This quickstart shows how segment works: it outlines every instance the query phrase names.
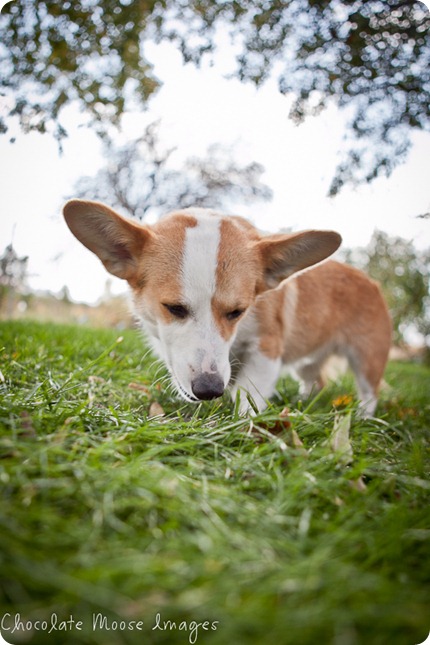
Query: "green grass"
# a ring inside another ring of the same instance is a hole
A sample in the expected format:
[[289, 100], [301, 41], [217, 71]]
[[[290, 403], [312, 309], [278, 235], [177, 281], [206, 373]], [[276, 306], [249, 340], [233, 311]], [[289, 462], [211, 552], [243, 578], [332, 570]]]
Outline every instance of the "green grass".
[[[159, 368], [152, 366], [137, 332], [126, 332], [118, 343], [118, 332], [10, 321], [0, 324], [0, 565], [1, 617], [10, 628], [18, 613], [22, 621], [49, 621], [43, 631], [2, 631], [7, 641], [40, 644], [130, 644], [175, 643], [314, 645], [413, 645], [424, 641], [430, 629], [430, 482], [429, 477], [430, 369], [414, 364], [389, 364], [385, 378], [392, 387], [382, 395], [375, 420], [360, 420], [353, 404], [336, 412], [332, 403], [340, 394], [353, 392], [350, 378], [326, 388], [313, 402], [301, 403], [292, 380], [279, 383], [279, 400], [251, 423], [236, 416], [228, 399], [195, 407], [178, 402], [166, 387]], [[332, 450], [330, 438], [335, 424], [351, 422], [352, 463]], [[271, 435], [270, 428], [279, 429], [279, 411], [289, 405], [291, 426]], [[150, 404], [157, 400], [167, 416], [149, 419]], [[108, 623], [93, 629], [92, 618], [99, 613]], [[158, 615], [173, 628], [154, 629]], [[148, 392], [128, 387], [130, 382], [146, 384]], [[291, 429], [296, 432], [305, 446], [294, 445]], [[110, 624], [115, 620], [127, 621], [127, 625]]]

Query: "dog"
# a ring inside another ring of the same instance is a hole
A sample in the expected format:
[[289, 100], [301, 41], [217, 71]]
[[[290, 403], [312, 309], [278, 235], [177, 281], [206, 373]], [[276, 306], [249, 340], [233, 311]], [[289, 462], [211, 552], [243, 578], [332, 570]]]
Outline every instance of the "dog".
[[177, 393], [185, 400], [194, 403], [219, 397], [228, 389], [244, 415], [264, 410], [284, 366], [294, 372], [301, 385], [301, 394], [306, 397], [317, 387], [323, 387], [322, 368], [331, 354], [345, 356], [356, 378], [361, 410], [365, 416], [373, 416], [376, 407], [378, 390], [384, 371], [391, 343], [391, 325], [387, 308], [378, 285], [357, 269], [327, 258], [337, 250], [341, 242], [340, 234], [332, 231], [309, 230], [296, 233], [263, 235], [243, 217], [223, 215], [207, 209], [191, 208], [170, 213], [153, 225], [144, 225], [125, 218], [102, 203], [74, 199], [66, 203], [63, 213], [70, 230], [82, 244], [99, 257], [108, 272], [127, 281], [130, 287], [135, 312], [154, 352], [166, 365]]

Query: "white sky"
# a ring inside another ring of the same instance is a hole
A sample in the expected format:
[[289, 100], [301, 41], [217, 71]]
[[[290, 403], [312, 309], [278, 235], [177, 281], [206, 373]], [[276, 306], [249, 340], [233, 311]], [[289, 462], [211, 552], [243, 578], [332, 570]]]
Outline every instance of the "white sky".
[[[149, 110], [142, 114], [128, 114], [124, 119], [124, 137], [134, 138], [142, 133], [146, 125], [156, 119], [162, 119], [160, 133], [165, 146], [178, 148], [177, 160], [193, 155], [204, 155], [209, 144], [218, 143], [235, 147], [235, 159], [244, 165], [256, 160], [267, 169], [263, 179], [274, 191], [272, 202], [238, 205], [236, 212], [251, 219], [257, 226], [273, 232], [284, 227], [301, 228], [326, 228], [339, 230], [347, 247], [366, 245], [375, 228], [413, 240], [420, 249], [430, 246], [430, 222], [415, 216], [430, 210], [430, 133], [417, 133], [406, 164], [400, 166], [389, 179], [381, 178], [357, 189], [345, 188], [335, 199], [326, 197], [337, 162], [344, 132], [344, 117], [334, 106], [296, 128], [287, 118], [290, 101], [279, 94], [275, 80], [267, 83], [260, 89], [223, 76], [229, 66], [222, 58], [212, 67], [183, 66], [180, 56], [171, 45], [147, 46], [147, 56], [155, 65], [155, 73], [165, 84], [151, 101]], [[100, 142], [93, 133], [78, 125], [84, 118], [69, 108], [67, 122], [70, 137], [64, 141], [64, 154], [59, 157], [57, 143], [48, 135], [22, 135], [18, 130], [0, 138], [0, 253], [12, 240], [18, 255], [29, 255], [30, 287], [58, 292], [66, 283], [75, 300], [94, 302], [103, 292], [108, 275], [97, 259], [72, 236], [61, 217], [61, 207], [65, 199], [73, 196], [73, 184], [82, 175], [93, 175], [102, 163]], [[114, 292], [124, 290], [126, 284], [112, 277]], [[16, 143], [8, 143], [11, 135], [17, 135]]]

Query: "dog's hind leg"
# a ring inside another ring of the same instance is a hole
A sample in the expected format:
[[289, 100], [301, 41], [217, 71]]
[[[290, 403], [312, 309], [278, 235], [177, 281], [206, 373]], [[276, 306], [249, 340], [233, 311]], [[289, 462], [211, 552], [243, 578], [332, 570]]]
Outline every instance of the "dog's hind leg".
[[362, 373], [356, 375], [356, 380], [358, 393], [360, 402], [359, 407], [359, 412], [365, 419], [373, 416], [378, 402], [377, 393], [377, 388], [373, 387]]
[[368, 347], [366, 352], [362, 351], [349, 356], [349, 364], [355, 376], [360, 404], [359, 411], [364, 418], [373, 416], [378, 403], [378, 392], [383, 375], [388, 355], [388, 348], [380, 347], [370, 351]]

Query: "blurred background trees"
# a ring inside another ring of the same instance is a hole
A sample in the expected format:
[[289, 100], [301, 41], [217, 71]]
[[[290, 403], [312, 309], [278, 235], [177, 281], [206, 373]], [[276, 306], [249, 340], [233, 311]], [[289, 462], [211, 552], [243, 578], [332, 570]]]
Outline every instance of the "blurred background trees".
[[349, 120], [347, 144], [329, 190], [334, 196], [344, 184], [369, 181], [382, 173], [388, 174], [405, 158], [413, 130], [430, 129], [430, 14], [419, 0], [274, 0], [237, 0], [230, 2], [215, 0], [153, 0], [146, 2], [110, 0], [22, 0], [6, 4], [0, 17], [0, 90], [6, 98], [7, 112], [0, 122], [1, 131], [6, 131], [11, 118], [18, 118], [23, 131], [49, 131], [60, 141], [66, 134], [62, 121], [62, 110], [73, 101], [88, 116], [88, 124], [103, 135], [111, 124], [118, 125], [122, 114], [132, 107], [144, 108], [162, 81], [154, 76], [151, 64], [146, 55], [145, 45], [153, 40], [174, 42], [186, 60], [198, 64], [204, 57], [216, 53], [221, 32], [230, 34], [236, 52], [235, 75], [242, 80], [261, 85], [271, 74], [277, 77], [280, 91], [293, 97], [290, 117], [300, 124], [309, 114], [318, 113], [331, 102], [346, 110]]
[[12, 244], [8, 244], [1, 256], [0, 254], [0, 311], [4, 310], [7, 317], [11, 317], [15, 301], [17, 296], [23, 292], [25, 288], [28, 269], [28, 256], [19, 257]]
[[81, 177], [75, 187], [74, 196], [102, 201], [123, 213], [141, 220], [149, 213], [159, 216], [174, 209], [192, 207], [190, 206], [216, 208], [230, 211], [234, 202], [248, 204], [257, 200], [267, 200], [271, 198], [272, 190], [260, 180], [265, 168], [254, 162], [244, 166], [238, 165], [234, 160], [232, 152], [216, 144], [210, 147], [205, 158], [188, 158], [179, 164], [171, 163], [176, 149], [167, 149], [161, 144], [159, 136], [159, 121], [147, 126], [142, 136], [121, 146], [116, 145], [110, 140], [105, 141], [105, 154], [106, 164], [92, 177]]
[[417, 340], [417, 335], [422, 338], [429, 349], [430, 345], [430, 249], [423, 251], [417, 250], [411, 241], [398, 237], [392, 237], [381, 231], [375, 231], [369, 245], [364, 248], [358, 248], [346, 251], [345, 256], [346, 261], [362, 269], [381, 284], [392, 318], [395, 343], [399, 344], [408, 340]]
[[0, 122], [1, 130], [6, 131], [9, 118], [17, 117], [23, 131], [51, 132], [59, 141], [67, 134], [61, 122], [62, 110], [74, 101], [88, 117], [88, 124], [100, 132], [105, 132], [108, 124], [118, 125], [120, 117], [132, 100], [143, 107], [158, 85], [158, 81], [152, 76], [150, 63], [146, 61], [141, 44], [147, 32], [149, 18], [155, 19], [154, 7], [164, 3], [126, 2], [107, 0], [58, 1], [54, 0], [22, 0], [5, 5], [0, 17], [0, 86], [9, 103], [8, 113]]

